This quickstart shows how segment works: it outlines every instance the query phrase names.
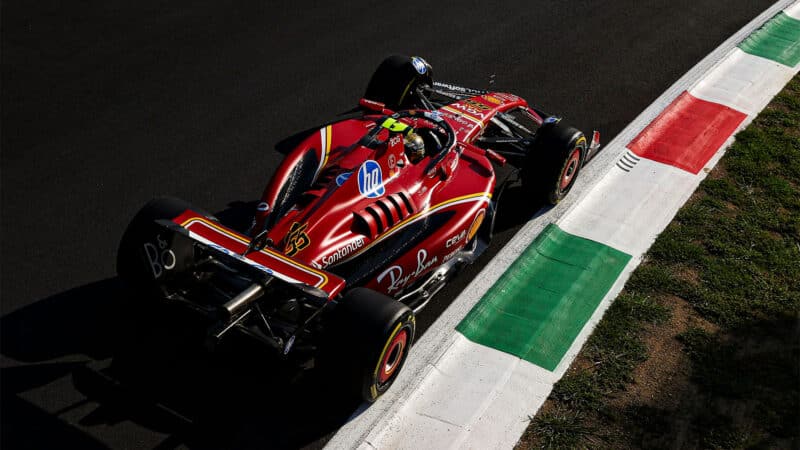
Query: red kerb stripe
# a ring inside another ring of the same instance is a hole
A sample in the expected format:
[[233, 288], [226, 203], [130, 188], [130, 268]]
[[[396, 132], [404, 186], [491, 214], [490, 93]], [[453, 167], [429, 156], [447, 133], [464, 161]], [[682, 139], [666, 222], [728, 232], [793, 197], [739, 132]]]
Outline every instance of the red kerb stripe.
[[722, 105], [696, 98], [684, 91], [652, 122], [629, 144], [628, 148], [638, 155], [697, 174], [720, 147], [733, 133], [742, 121], [746, 118], [746, 114]]

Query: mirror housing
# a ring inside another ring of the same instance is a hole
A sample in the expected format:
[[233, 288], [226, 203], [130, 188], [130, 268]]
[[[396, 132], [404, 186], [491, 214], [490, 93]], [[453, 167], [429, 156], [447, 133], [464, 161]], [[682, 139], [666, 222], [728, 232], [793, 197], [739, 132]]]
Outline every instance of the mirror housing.
[[378, 112], [385, 115], [391, 115], [395, 113], [395, 112], [387, 108], [384, 103], [379, 102], [367, 99], [368, 98], [361, 98], [359, 101], [359, 106], [366, 109], [371, 111]]

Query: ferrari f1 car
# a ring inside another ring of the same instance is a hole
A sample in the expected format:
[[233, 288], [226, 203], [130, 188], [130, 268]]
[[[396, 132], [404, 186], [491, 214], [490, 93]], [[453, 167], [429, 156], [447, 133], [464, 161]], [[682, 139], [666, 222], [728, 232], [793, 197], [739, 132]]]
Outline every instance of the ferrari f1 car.
[[489, 244], [500, 192], [506, 183], [496, 184], [495, 165], [510, 163], [527, 193], [555, 205], [569, 192], [582, 168], [599, 150], [599, 133], [595, 132], [589, 143], [583, 133], [512, 94], [471, 89], [432, 80], [432, 67], [420, 57], [394, 56], [382, 61], [369, 82], [357, 116], [332, 123], [307, 136], [286, 157], [268, 184], [254, 212], [250, 229], [238, 231], [188, 203], [172, 198], [153, 199], [135, 216], [122, 237], [118, 255], [118, 274], [132, 286], [164, 301], [185, 305], [208, 316], [210, 343], [238, 330], [261, 341], [280, 355], [305, 358], [314, 365], [336, 364], [338, 374], [346, 370], [354, 392], [372, 402], [391, 386], [403, 366], [415, 334], [415, 315], [461, 268], [475, 260]]

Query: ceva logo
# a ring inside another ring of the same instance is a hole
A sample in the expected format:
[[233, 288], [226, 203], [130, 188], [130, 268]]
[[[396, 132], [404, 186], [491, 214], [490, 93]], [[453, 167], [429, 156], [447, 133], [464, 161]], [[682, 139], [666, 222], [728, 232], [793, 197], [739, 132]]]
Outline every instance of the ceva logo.
[[360, 168], [358, 174], [358, 184], [360, 193], [368, 198], [376, 198], [382, 196], [385, 192], [380, 165], [375, 160], [366, 160]]

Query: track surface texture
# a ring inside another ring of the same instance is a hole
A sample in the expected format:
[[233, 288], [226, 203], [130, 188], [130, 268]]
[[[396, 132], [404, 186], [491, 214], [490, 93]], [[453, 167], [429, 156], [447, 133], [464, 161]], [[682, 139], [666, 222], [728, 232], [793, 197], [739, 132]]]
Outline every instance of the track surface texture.
[[[341, 399], [322, 373], [280, 369], [257, 349], [230, 344], [212, 354], [197, 348], [190, 325], [163, 312], [156, 317], [123, 306], [137, 303], [114, 275], [116, 245], [130, 217], [151, 197], [169, 194], [211, 211], [236, 211], [257, 198], [282, 156], [273, 148], [282, 139], [326, 121], [355, 106], [374, 67], [389, 53], [420, 54], [433, 64], [436, 78], [473, 87], [512, 91], [584, 130], [599, 129], [606, 143], [696, 62], [772, 3], [768, 0], [708, 0], [504, 2], [502, 9], [489, 2], [326, 3], [294, 2], [273, 6], [263, 2], [133, 2], [91, 1], [2, 2], [2, 200], [2, 303], [0, 324], [3, 448], [215, 448], [320, 447], [357, 406]], [[526, 212], [503, 218], [491, 250], [433, 301], [419, 319], [424, 330], [535, 209], [508, 192], [506, 209]], [[84, 368], [107, 360], [126, 345], [126, 358], [106, 369], [121, 386]]]

